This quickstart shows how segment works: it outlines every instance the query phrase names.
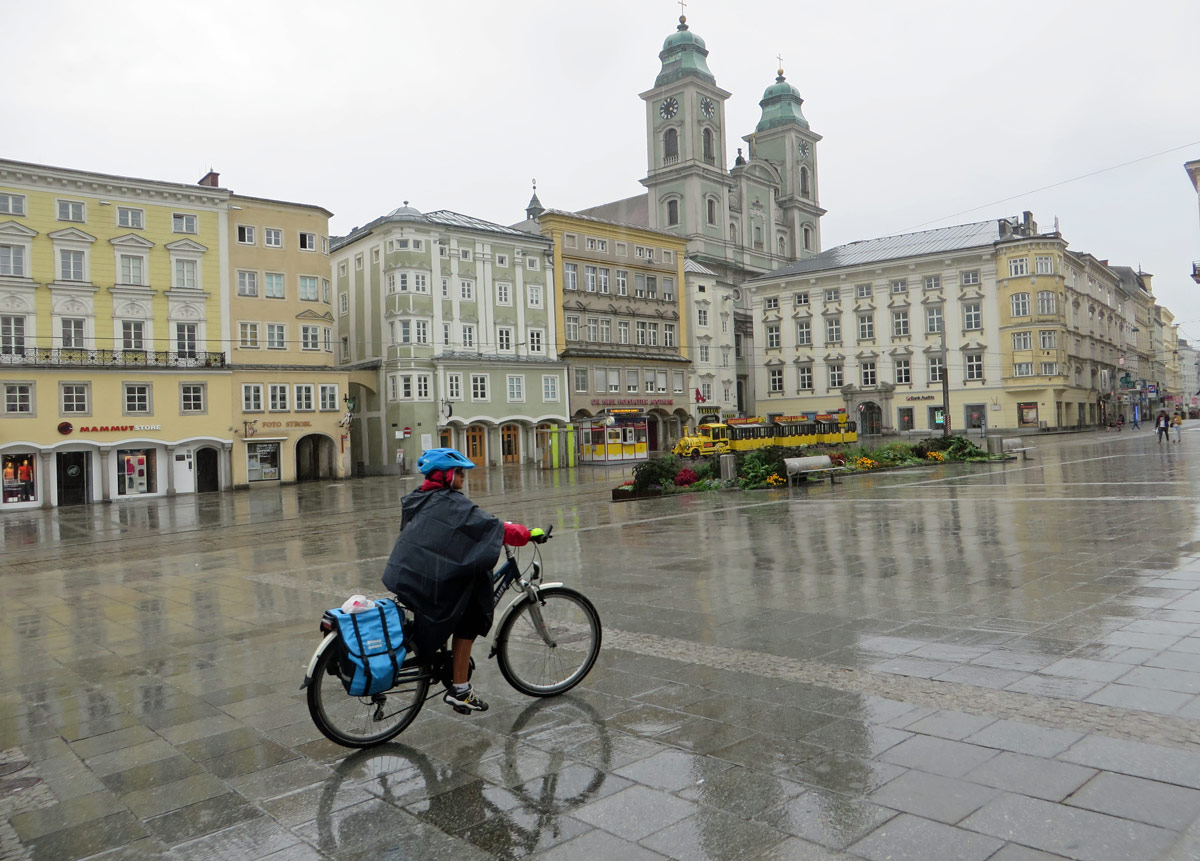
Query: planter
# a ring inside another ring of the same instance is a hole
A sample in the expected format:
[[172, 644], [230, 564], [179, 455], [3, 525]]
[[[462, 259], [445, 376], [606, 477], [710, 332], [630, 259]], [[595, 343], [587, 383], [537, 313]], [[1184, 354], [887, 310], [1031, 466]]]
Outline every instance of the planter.
[[611, 490], [612, 501], [623, 501], [650, 498], [660, 497], [664, 494], [661, 489], [648, 489], [640, 491], [636, 491], [632, 487], [622, 486]]

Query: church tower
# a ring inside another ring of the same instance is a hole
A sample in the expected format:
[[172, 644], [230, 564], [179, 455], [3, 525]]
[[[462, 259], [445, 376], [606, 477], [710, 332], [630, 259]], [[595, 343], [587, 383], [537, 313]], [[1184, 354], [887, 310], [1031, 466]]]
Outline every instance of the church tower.
[[728, 211], [725, 134], [725, 102], [731, 94], [717, 86], [706, 61], [708, 53], [703, 40], [689, 30], [685, 16], [680, 16], [677, 31], [665, 40], [659, 56], [662, 66], [653, 88], [640, 94], [646, 105], [648, 175], [642, 182], [648, 190], [648, 226], [657, 229], [677, 233], [687, 238], [689, 254], [725, 259], [725, 227]]
[[826, 212], [819, 205], [817, 174], [817, 144], [822, 138], [811, 129], [801, 110], [803, 101], [797, 89], [786, 80], [781, 67], [774, 83], [767, 87], [760, 102], [762, 113], [754, 133], [743, 138], [750, 146], [751, 160], [767, 161], [778, 173], [779, 185], [776, 206], [776, 253], [781, 257], [798, 259], [814, 255], [821, 250], [820, 217]]

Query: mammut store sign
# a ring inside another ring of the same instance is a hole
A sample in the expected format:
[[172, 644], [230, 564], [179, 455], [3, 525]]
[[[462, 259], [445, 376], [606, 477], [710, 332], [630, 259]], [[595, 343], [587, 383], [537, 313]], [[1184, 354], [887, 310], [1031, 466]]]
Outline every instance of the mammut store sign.
[[86, 426], [86, 425], [79, 428], [80, 433], [101, 432], [119, 432], [142, 431], [161, 431], [161, 425], [120, 425]]

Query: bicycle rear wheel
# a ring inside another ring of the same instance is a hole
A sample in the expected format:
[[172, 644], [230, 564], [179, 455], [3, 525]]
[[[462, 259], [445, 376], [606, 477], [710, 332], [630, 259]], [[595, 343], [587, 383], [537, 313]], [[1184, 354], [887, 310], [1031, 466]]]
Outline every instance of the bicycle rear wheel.
[[602, 636], [599, 617], [592, 603], [581, 594], [564, 586], [540, 590], [538, 602], [525, 598], [504, 621], [496, 637], [497, 663], [504, 677], [515, 689], [529, 696], [544, 697], [560, 694], [573, 688], [588, 674], [599, 653]]
[[349, 696], [331, 663], [337, 659], [339, 643], [332, 639], [318, 659], [307, 692], [308, 707], [315, 726], [331, 741], [347, 747], [362, 748], [386, 742], [402, 732], [417, 716], [425, 700], [430, 682], [430, 674], [410, 655], [402, 668], [395, 686], [384, 693], [362, 697]]

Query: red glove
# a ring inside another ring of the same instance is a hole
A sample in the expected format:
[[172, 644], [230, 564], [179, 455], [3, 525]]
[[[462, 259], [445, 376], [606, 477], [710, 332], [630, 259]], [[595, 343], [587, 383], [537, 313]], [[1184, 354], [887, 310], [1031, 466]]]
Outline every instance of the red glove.
[[526, 545], [530, 540], [530, 533], [527, 528], [519, 524], [509, 522], [505, 522], [504, 527], [504, 544], [515, 547], [520, 547]]

